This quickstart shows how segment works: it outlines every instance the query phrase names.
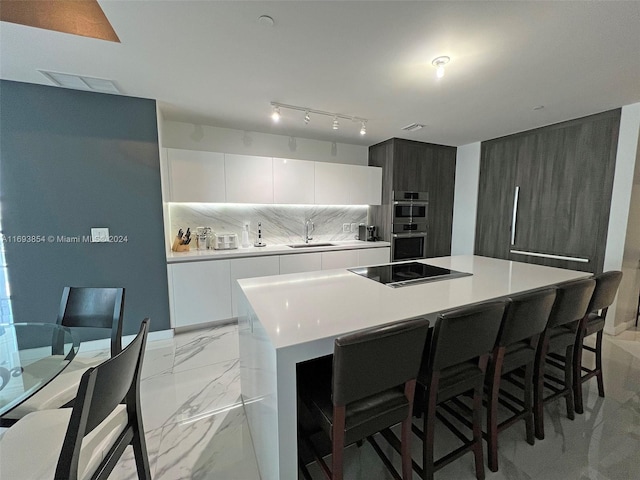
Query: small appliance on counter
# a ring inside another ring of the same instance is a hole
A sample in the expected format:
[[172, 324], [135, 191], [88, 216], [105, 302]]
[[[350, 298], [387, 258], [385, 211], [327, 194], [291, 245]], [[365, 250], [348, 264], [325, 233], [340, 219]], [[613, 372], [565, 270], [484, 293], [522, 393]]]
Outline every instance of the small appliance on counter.
[[219, 250], [238, 249], [238, 235], [234, 233], [214, 233], [212, 239], [213, 237], [213, 249]]
[[359, 227], [358, 239], [362, 241], [367, 241], [372, 242], [378, 240], [377, 233], [377, 227], [372, 225], [368, 225], [360, 224]]
[[249, 248], [251, 245], [249, 239], [249, 235], [250, 223], [246, 221], [243, 225], [241, 247], [244, 248]]

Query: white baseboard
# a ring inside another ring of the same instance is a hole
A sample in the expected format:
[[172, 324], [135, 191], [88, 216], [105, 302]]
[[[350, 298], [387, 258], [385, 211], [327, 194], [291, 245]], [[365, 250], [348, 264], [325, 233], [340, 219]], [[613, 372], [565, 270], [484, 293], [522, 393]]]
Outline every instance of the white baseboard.
[[[100, 350], [110, 349], [110, 338], [81, 342], [80, 351], [84, 352]], [[174, 333], [173, 328], [168, 330], [165, 330], [149, 332], [147, 338], [147, 349], [152, 348], [151, 342], [173, 339]], [[122, 346], [124, 347], [130, 343], [135, 337], [135, 335], [130, 335], [122, 336]]]
[[635, 319], [631, 319], [633, 320], [626, 321], [612, 327], [610, 326], [605, 326], [604, 331], [605, 334], [613, 336], [616, 336], [625, 331], [631, 328], [635, 328]]

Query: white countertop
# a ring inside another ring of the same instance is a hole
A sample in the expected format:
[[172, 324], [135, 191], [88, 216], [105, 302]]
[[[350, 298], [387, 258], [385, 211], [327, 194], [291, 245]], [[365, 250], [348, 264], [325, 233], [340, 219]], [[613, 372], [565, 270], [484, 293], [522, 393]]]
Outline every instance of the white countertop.
[[273, 344], [276, 349], [341, 335], [356, 330], [416, 316], [432, 314], [452, 308], [542, 287], [547, 285], [592, 276], [588, 273], [477, 256], [455, 256], [426, 259], [420, 262], [473, 274], [472, 276], [420, 284], [398, 288], [392, 288], [343, 269], [294, 274], [239, 280], [239, 284]]
[[268, 245], [264, 247], [257, 247], [241, 248], [229, 250], [198, 250], [194, 249], [187, 252], [170, 252], [167, 256], [167, 263], [176, 263], [198, 261], [253, 257], [258, 256], [281, 255], [309, 253], [345, 250], [390, 247], [390, 243], [382, 241], [370, 242], [352, 240], [348, 241], [310, 242], [309, 246], [315, 243], [331, 243], [332, 245], [323, 247], [313, 246], [301, 248], [292, 248], [286, 245]]

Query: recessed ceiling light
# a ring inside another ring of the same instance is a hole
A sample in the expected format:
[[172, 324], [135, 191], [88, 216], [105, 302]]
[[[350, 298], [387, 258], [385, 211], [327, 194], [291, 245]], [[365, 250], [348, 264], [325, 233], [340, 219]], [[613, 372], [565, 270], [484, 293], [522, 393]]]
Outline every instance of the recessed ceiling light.
[[436, 71], [438, 79], [443, 77], [445, 72], [444, 67], [444, 66], [450, 62], [450, 57], [446, 56], [441, 56], [436, 58], [432, 61], [432, 65], [437, 69]]
[[275, 22], [274, 23], [274, 19], [270, 16], [266, 15], [260, 15], [262, 16], [258, 17], [258, 21], [261, 25], [269, 27], [273, 27]]

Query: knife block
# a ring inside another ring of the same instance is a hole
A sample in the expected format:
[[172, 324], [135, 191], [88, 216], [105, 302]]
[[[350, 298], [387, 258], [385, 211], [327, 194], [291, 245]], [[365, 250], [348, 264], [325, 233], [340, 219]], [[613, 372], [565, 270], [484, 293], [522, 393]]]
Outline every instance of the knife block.
[[174, 252], [186, 252], [190, 251], [190, 245], [188, 244], [181, 244], [181, 239], [178, 237], [176, 237], [172, 245], [171, 250]]

